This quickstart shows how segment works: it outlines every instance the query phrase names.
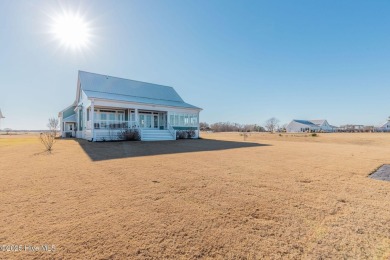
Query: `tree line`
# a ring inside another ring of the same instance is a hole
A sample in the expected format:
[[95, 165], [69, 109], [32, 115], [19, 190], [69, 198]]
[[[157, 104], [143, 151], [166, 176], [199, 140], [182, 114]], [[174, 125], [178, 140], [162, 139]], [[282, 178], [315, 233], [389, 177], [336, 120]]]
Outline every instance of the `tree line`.
[[279, 127], [279, 121], [278, 119], [273, 117], [264, 122], [264, 126], [263, 126], [256, 124], [242, 124], [231, 122], [219, 122], [211, 124], [209, 124], [205, 122], [201, 122], [200, 125], [200, 131], [227, 132], [270, 132], [281, 131], [283, 127]]

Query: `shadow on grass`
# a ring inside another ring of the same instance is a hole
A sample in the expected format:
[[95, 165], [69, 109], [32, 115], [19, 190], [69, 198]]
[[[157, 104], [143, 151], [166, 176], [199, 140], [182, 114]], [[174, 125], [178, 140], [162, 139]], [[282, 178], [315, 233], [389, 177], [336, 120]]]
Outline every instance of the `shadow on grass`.
[[270, 145], [257, 143], [243, 142], [227, 141], [207, 139], [186, 140], [168, 141], [142, 142], [138, 141], [128, 142], [90, 142], [80, 139], [75, 139], [93, 161], [127, 158], [145, 156], [161, 155], [168, 154], [186, 153], [208, 151], [214, 151], [231, 149], [255, 147], [266, 146]]

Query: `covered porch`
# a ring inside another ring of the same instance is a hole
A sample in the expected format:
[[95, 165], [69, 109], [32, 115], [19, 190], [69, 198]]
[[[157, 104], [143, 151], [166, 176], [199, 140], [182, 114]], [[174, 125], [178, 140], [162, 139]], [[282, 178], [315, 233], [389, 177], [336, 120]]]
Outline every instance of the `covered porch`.
[[94, 109], [93, 117], [90, 109], [87, 110], [87, 124], [86, 129], [104, 130], [107, 129], [130, 129], [134, 128], [149, 129], [153, 129], [164, 130], [168, 128], [167, 119], [167, 111], [155, 111], [147, 110], [129, 109], [125, 109], [102, 107], [98, 107]]
[[62, 137], [66, 138], [75, 137], [76, 137], [76, 115], [75, 114], [63, 119], [63, 121], [61, 123]]
[[85, 138], [89, 140], [98, 141], [111, 140], [115, 140], [120, 132], [127, 129], [136, 129], [140, 132], [141, 140], [176, 140], [176, 130], [190, 129], [195, 131], [198, 130], [198, 114], [180, 113], [174, 112], [167, 110], [167, 111], [133, 108], [123, 108], [103, 106], [94, 106], [91, 104], [86, 110], [86, 115]]

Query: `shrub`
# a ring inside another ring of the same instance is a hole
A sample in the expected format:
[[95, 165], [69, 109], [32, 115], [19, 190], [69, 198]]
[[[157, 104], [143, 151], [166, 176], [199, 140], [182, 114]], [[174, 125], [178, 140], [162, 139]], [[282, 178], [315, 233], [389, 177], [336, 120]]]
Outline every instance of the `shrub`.
[[313, 137], [317, 137], [318, 136], [317, 133], [312, 133], [311, 136]]
[[52, 148], [56, 140], [55, 138], [56, 138], [55, 132], [49, 131], [47, 132], [40, 133], [40, 135], [39, 137], [41, 142], [44, 146], [46, 151], [51, 154]]
[[176, 133], [176, 139], [190, 139], [195, 137], [196, 135], [195, 131], [193, 130], [177, 130]]
[[246, 132], [242, 133], [240, 133], [240, 136], [243, 136], [244, 141], [248, 138], [249, 134]]
[[59, 122], [58, 119], [54, 118], [50, 118], [49, 121], [49, 123], [47, 125], [49, 129], [50, 130], [42, 133], [41, 132], [39, 138], [42, 144], [44, 145], [46, 152], [51, 153], [52, 149], [53, 146], [56, 140], [58, 129]]
[[126, 130], [120, 131], [118, 134], [118, 138], [119, 140], [130, 141], [140, 141], [141, 139], [141, 137], [139, 131], [136, 129], [128, 129]]

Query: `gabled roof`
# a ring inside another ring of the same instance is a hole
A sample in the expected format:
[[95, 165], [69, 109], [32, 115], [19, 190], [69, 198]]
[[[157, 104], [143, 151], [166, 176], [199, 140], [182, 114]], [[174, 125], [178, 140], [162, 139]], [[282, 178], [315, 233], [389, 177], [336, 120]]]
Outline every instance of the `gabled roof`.
[[383, 128], [390, 123], [390, 120], [387, 120], [387, 121], [377, 126], [379, 128]]
[[309, 120], [309, 121], [318, 126], [319, 126], [323, 125], [326, 121], [327, 120]]
[[65, 117], [66, 117], [71, 114], [74, 114], [74, 110], [76, 106], [76, 102], [77, 101], [73, 102], [73, 104], [62, 110], [58, 113], [58, 117], [64, 116]]
[[76, 102], [73, 102], [72, 105], [69, 106], [59, 112], [60, 113], [65, 111], [71, 108], [76, 106]]
[[162, 105], [180, 107], [201, 109], [197, 107], [184, 102], [175, 90], [171, 87], [121, 78], [97, 74], [83, 71], [79, 71], [79, 80], [81, 88], [89, 98], [97, 98], [104, 99], [125, 101], [158, 105]]

